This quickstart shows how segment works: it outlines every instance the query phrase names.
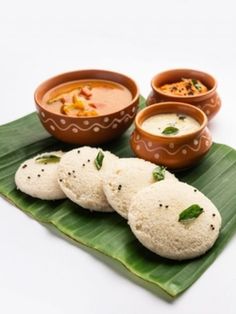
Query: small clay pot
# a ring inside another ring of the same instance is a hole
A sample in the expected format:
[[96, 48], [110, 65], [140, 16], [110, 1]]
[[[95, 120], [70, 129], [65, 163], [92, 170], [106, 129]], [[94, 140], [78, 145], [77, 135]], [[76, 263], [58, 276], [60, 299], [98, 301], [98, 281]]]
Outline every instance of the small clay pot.
[[[207, 118], [203, 111], [195, 107], [185, 103], [173, 102], [167, 102], [163, 103], [159, 103], [145, 108], [138, 113], [135, 119], [135, 129], [131, 136], [130, 144], [134, 153], [139, 157], [157, 164], [166, 166], [168, 168], [174, 170], [182, 170], [193, 166], [202, 159], [204, 155], [208, 152], [212, 144], [212, 140], [211, 135], [207, 127]], [[196, 131], [185, 135], [168, 136], [154, 135], [142, 129], [142, 125], [143, 121], [150, 117], [162, 113], [170, 113], [185, 114], [193, 118], [199, 122], [200, 126]]]
[[[114, 139], [118, 137], [127, 130], [134, 120], [137, 111], [139, 100], [139, 90], [137, 85], [134, 80], [125, 75], [119, 73], [103, 70], [79, 70], [72, 72], [64, 73], [49, 79], [41, 84], [36, 90], [34, 96], [36, 106], [40, 120], [45, 129], [56, 138], [64, 142], [83, 145], [99, 145]], [[111, 81], [119, 83], [123, 85], [129, 89], [133, 97], [131, 102], [124, 108], [110, 114], [91, 117], [73, 117], [55, 113], [47, 110], [42, 106], [42, 99], [46, 92], [55, 87], [61, 84], [80, 79], [99, 79]]]
[[[221, 101], [219, 96], [216, 91], [217, 83], [215, 79], [210, 75], [206, 73], [194, 70], [188, 69], [173, 69], [158, 74], [152, 79], [151, 84], [152, 90], [147, 99], [147, 105], [151, 105], [155, 103], [172, 101], [179, 102], [185, 102], [197, 107], [205, 112], [205, 113], [210, 121], [220, 109], [221, 105]], [[200, 80], [208, 89], [208, 91], [199, 95], [181, 96], [170, 95], [166, 94], [159, 90], [159, 87], [163, 86], [164, 84], [168, 84], [180, 81], [183, 78], [191, 78]]]

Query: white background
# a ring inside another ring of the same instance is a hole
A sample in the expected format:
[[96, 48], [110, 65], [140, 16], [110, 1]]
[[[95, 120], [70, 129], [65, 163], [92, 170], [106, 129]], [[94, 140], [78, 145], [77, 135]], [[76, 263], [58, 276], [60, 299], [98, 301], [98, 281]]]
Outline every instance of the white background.
[[[98, 68], [114, 70], [128, 74], [136, 80], [143, 95], [147, 96], [150, 90], [150, 81], [153, 75], [165, 69], [183, 67], [199, 69], [210, 73], [217, 78], [223, 105], [221, 111], [210, 125], [214, 140], [236, 147], [235, 117], [236, 61], [236, 12], [233, 1], [179, 0], [113, 1], [109, 0], [89, 1], [45, 1], [10, 0], [1, 2], [0, 15], [0, 125], [34, 111], [33, 92], [38, 84], [49, 77], [65, 71], [87, 68]], [[70, 313], [93, 314], [113, 314], [173, 313], [178, 314], [219, 313], [236, 314], [235, 267], [236, 263], [235, 236], [217, 260], [193, 286], [175, 301], [166, 300], [161, 294], [156, 294], [145, 289], [140, 282], [129, 276], [126, 271], [106, 258], [81, 247], [76, 246], [54, 234], [0, 198], [0, 313], [7, 314], [21, 313], [27, 314], [31, 313], [62, 314]]]

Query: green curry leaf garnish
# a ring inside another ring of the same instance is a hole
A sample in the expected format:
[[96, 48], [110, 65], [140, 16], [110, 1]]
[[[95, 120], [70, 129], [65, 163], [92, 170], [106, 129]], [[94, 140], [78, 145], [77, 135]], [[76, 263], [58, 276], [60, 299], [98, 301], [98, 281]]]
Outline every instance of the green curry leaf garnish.
[[58, 163], [60, 160], [62, 158], [56, 155], [46, 154], [41, 156], [40, 156], [35, 159], [36, 162], [39, 163]]
[[95, 160], [94, 161], [95, 165], [98, 171], [99, 170], [100, 170], [102, 166], [103, 162], [104, 156], [103, 152], [100, 150], [97, 155]]
[[165, 172], [166, 168], [163, 166], [158, 166], [153, 170], [152, 174], [155, 181], [160, 181], [164, 179], [165, 177]]
[[192, 219], [196, 219], [201, 213], [202, 215], [203, 209], [204, 208], [202, 208], [198, 205], [196, 204], [194, 204], [192, 205], [186, 209], [181, 212], [179, 216], [179, 221], [184, 221]]
[[194, 79], [191, 80], [194, 87], [199, 91], [201, 91], [201, 89], [202, 89], [200, 84], [199, 84], [198, 80]]
[[162, 134], [167, 135], [174, 135], [178, 133], [179, 131], [179, 129], [173, 126], [169, 126], [165, 128], [162, 132]]

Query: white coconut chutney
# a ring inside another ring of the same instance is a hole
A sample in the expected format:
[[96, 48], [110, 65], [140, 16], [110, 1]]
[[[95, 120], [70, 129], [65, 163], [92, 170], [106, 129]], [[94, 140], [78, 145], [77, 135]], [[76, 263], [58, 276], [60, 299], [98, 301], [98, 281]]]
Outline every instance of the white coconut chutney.
[[200, 124], [193, 118], [185, 114], [169, 113], [164, 113], [160, 114], [154, 115], [146, 119], [142, 124], [142, 129], [145, 131], [154, 135], [169, 136], [176, 136], [183, 135], [194, 132], [200, 128]]

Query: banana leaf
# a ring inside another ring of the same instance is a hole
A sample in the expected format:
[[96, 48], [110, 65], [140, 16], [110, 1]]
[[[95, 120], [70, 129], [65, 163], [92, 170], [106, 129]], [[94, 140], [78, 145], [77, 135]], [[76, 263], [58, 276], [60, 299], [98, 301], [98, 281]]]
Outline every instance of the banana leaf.
[[[236, 230], [236, 151], [230, 147], [220, 144], [213, 144], [211, 150], [200, 164], [194, 168], [178, 174], [179, 179], [195, 186], [210, 198], [218, 208], [223, 218], [223, 224], [219, 238], [211, 250], [203, 256], [193, 260], [178, 262], [165, 259], [150, 252], [139, 243], [131, 232], [127, 222], [116, 213], [95, 213], [81, 208], [69, 200], [53, 201], [44, 201], [30, 197], [16, 189], [14, 182], [14, 174], [19, 165], [25, 160], [41, 152], [57, 149], [67, 150], [73, 147], [58, 141], [50, 136], [42, 127], [35, 112], [22, 118], [5, 125], [0, 126], [0, 194], [24, 212], [47, 226], [53, 226], [65, 236], [92, 249], [88, 252], [98, 251], [119, 262], [127, 268], [126, 275], [130, 277], [128, 271], [145, 281], [145, 286], [151, 289], [158, 287], [165, 291], [170, 296], [175, 297], [193, 284], [213, 262], [223, 249]], [[128, 157], [133, 156], [128, 142], [132, 127], [121, 138], [103, 147], [122, 157]], [[143, 105], [143, 98], [140, 103]]]

